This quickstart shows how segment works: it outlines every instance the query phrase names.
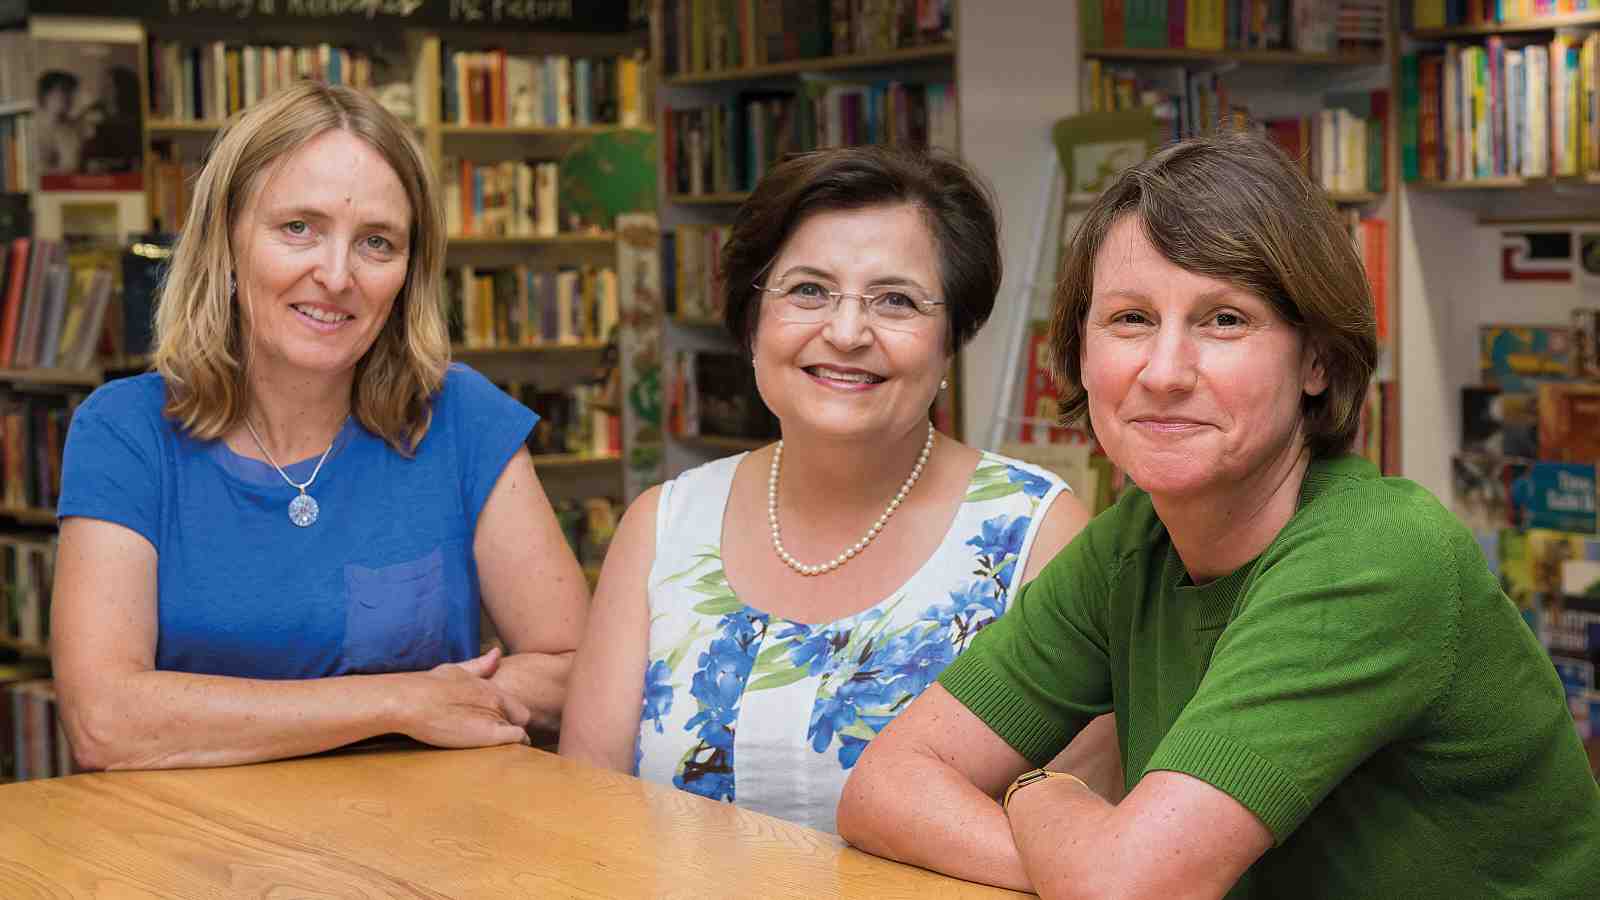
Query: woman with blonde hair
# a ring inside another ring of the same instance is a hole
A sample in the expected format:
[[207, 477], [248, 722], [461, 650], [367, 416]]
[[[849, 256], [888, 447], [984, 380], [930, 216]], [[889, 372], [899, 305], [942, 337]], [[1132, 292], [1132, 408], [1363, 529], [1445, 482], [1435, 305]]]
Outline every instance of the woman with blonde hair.
[[[161, 294], [154, 372], [101, 386], [77, 409], [65, 451], [52, 650], [66, 731], [80, 764], [96, 769], [237, 764], [309, 753], [392, 732], [439, 746], [479, 746], [528, 740], [525, 726], [552, 727], [559, 717], [569, 660], [583, 626], [586, 597], [579, 567], [563, 539], [523, 444], [537, 417], [468, 368], [451, 364], [440, 302], [444, 237], [434, 181], [406, 125], [361, 93], [307, 80], [244, 112], [220, 134], [202, 173]], [[480, 604], [507, 647], [479, 656]]]

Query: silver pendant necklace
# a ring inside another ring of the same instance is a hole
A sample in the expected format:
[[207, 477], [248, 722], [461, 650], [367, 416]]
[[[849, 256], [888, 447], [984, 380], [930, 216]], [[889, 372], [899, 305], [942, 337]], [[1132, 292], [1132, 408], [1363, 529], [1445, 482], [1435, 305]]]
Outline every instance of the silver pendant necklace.
[[249, 419], [246, 417], [247, 428], [261, 451], [268, 461], [286, 482], [300, 492], [288, 504], [288, 517], [293, 524], [299, 527], [308, 527], [317, 521], [320, 511], [317, 501], [307, 493], [307, 489], [312, 485], [338, 437], [338, 431], [320, 458], [310, 477], [303, 483], [294, 482], [277, 463], [265, 446]]

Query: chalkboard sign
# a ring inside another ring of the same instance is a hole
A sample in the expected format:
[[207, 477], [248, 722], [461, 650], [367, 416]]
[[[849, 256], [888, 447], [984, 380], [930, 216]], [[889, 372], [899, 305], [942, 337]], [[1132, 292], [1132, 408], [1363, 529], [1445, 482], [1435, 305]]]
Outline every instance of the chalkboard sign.
[[[210, 23], [233, 22], [320, 22], [426, 28], [477, 27], [547, 31], [614, 32], [628, 29], [628, 0], [126, 0], [117, 11], [122, 16], [150, 21]], [[105, 0], [35, 0], [27, 5], [30, 14], [84, 15], [105, 16]], [[1, 11], [9, 0], [0, 0]]]

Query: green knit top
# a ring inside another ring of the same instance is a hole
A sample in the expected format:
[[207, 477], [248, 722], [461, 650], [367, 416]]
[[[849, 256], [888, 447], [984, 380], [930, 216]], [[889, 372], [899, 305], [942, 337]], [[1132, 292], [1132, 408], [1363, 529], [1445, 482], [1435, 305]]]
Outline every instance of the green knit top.
[[1048, 762], [1093, 716], [1115, 709], [1128, 788], [1154, 769], [1182, 772], [1216, 786], [1253, 812], [1272, 833], [1275, 842], [1228, 896], [1368, 897], [1594, 897], [1600, 886], [1600, 796], [1551, 663], [1495, 580], [1470, 533], [1424, 489], [1404, 479], [1382, 478], [1365, 459], [1343, 457], [1311, 464], [1293, 517], [1261, 555], [1226, 577], [1193, 585], [1146, 493], [1135, 489], [1090, 523], [942, 675], [941, 684], [1036, 766]]

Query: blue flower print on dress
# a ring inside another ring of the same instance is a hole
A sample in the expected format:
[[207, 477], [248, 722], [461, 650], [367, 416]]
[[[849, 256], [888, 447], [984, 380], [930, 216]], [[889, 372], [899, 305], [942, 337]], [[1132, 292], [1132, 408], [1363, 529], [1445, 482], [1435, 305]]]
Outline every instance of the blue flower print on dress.
[[1046, 495], [1052, 486], [1051, 482], [1040, 476], [1013, 466], [1006, 466], [1006, 477], [1012, 483], [1020, 486], [1024, 493], [1036, 499], [1041, 499]]
[[1012, 569], [1021, 549], [1032, 520], [1028, 516], [1011, 517], [1000, 515], [982, 522], [980, 534], [968, 540], [966, 544], [978, 549], [979, 574], [997, 579], [1002, 590], [1009, 587]]
[[663, 733], [662, 717], [671, 713], [673, 698], [673, 689], [670, 682], [671, 670], [666, 660], [659, 659], [652, 662], [647, 669], [643, 694], [643, 706], [640, 723], [651, 722], [657, 734]]
[[699, 657], [698, 666], [691, 680], [690, 694], [698, 703], [698, 711], [685, 723], [684, 730], [696, 733], [700, 740], [686, 755], [672, 781], [676, 787], [711, 799], [734, 801], [734, 741], [739, 705], [756, 658], [756, 653], [767, 626], [767, 615], [746, 608], [724, 615], [719, 622], [720, 636], [714, 639]]

